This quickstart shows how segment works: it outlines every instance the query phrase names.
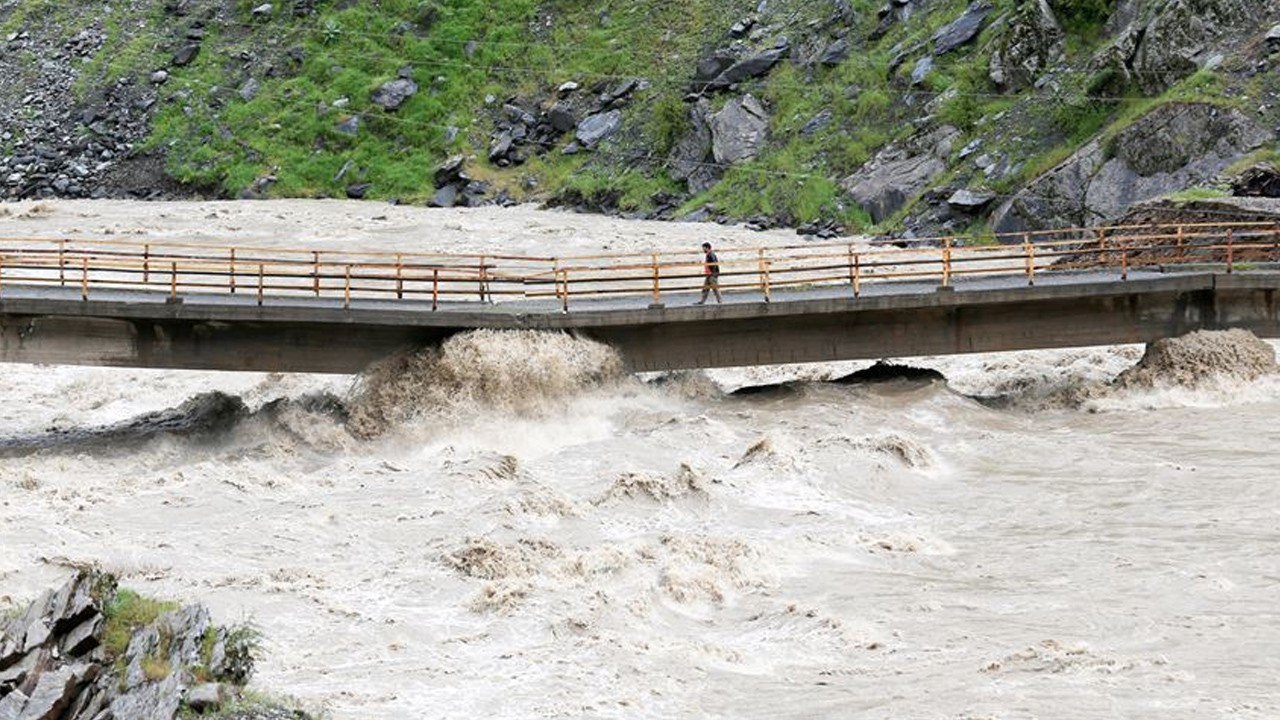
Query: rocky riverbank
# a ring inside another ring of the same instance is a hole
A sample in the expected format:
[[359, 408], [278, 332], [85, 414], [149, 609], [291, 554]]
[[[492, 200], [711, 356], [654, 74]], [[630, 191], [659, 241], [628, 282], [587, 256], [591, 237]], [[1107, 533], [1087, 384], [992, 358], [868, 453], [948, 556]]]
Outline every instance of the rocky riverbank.
[[306, 719], [307, 714], [247, 696], [244, 688], [253, 671], [258, 634], [249, 626], [226, 627], [214, 624], [207, 609], [199, 605], [182, 606], [148, 599], [118, 587], [113, 575], [94, 570], [80, 570], [57, 590], [48, 591], [22, 612], [0, 622], [0, 720], [163, 720], [204, 715], [226, 720]]

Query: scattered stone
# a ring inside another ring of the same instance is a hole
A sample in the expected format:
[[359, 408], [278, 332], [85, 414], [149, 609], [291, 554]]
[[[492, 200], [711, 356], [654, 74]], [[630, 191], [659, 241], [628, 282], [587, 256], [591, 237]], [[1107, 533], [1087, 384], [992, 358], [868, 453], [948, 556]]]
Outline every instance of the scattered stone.
[[589, 116], [578, 125], [575, 137], [578, 143], [582, 146], [589, 149], [594, 148], [597, 144], [618, 132], [621, 128], [622, 122], [622, 114], [620, 110], [613, 110]]
[[174, 54], [171, 59], [171, 64], [175, 66], [182, 67], [191, 63], [198, 55], [200, 48], [198, 44], [191, 43], [185, 45]]
[[342, 134], [353, 136], [359, 135], [358, 134], [361, 123], [361, 117], [358, 115], [352, 115], [340, 119], [336, 126], [336, 131]]
[[256, 98], [260, 89], [260, 82], [255, 78], [249, 78], [241, 87], [238, 92], [239, 96], [246, 102], [249, 102]]
[[1241, 174], [1231, 181], [1232, 194], [1236, 196], [1249, 197], [1257, 197], [1280, 198], [1280, 169], [1271, 164], [1261, 163], [1246, 169]]
[[732, 38], [740, 38], [745, 37], [756, 24], [755, 18], [751, 17], [747, 17], [736, 22], [730, 29], [729, 33]]
[[203, 683], [188, 690], [186, 698], [187, 705], [193, 710], [199, 713], [218, 709], [223, 701], [223, 689], [220, 683]]
[[458, 204], [459, 190], [457, 186], [451, 184], [439, 188], [428, 203], [430, 207], [443, 208], [450, 208]]
[[455, 155], [448, 158], [435, 169], [433, 179], [436, 188], [442, 188], [446, 186], [464, 183], [470, 180], [463, 170], [467, 157], [463, 155]]
[[572, 131], [577, 127], [578, 123], [577, 119], [568, 105], [561, 103], [557, 103], [547, 112], [547, 119], [551, 126], [559, 133], [566, 133]]
[[936, 31], [932, 38], [935, 54], [942, 55], [970, 42], [978, 35], [984, 22], [993, 9], [991, 4], [984, 2], [971, 4], [960, 17]]
[[513, 148], [515, 139], [510, 131], [503, 131], [491, 140], [488, 156], [491, 162], [504, 166], [510, 163], [509, 156]]
[[706, 84], [702, 92], [712, 92], [727, 89], [736, 84], [745, 80], [766, 75], [780, 62], [790, 54], [789, 46], [781, 46], [750, 57], [734, 64]]
[[804, 125], [800, 131], [801, 135], [805, 137], [810, 137], [817, 133], [829, 125], [833, 118], [833, 112], [828, 108], [821, 111]]
[[819, 54], [818, 62], [824, 66], [833, 67], [838, 65], [848, 58], [850, 51], [850, 46], [846, 38], [840, 38], [829, 45]]
[[373, 183], [364, 182], [348, 185], [345, 192], [347, 197], [351, 199], [363, 199], [371, 188]]
[[922, 85], [927, 76], [933, 70], [935, 62], [933, 56], [924, 56], [917, 61], [913, 68], [911, 75], [911, 86], [917, 86]]
[[949, 206], [956, 210], [970, 214], [977, 214], [988, 206], [996, 198], [996, 194], [989, 191], [975, 191], [967, 189], [961, 189], [950, 195], [946, 201]]
[[1275, 49], [1280, 48], [1280, 24], [1277, 24], [1268, 31], [1265, 36], [1265, 41], [1271, 49], [1275, 50]]
[[711, 55], [703, 58], [696, 64], [694, 79], [694, 92], [701, 92], [709, 82], [713, 80], [735, 64], [737, 58], [732, 54], [726, 51], [717, 51]]
[[251, 9], [251, 16], [255, 18], [265, 18], [271, 16], [273, 9], [273, 5], [270, 3], [264, 3]]
[[399, 77], [396, 79], [385, 83], [377, 90], [373, 92], [370, 98], [371, 102], [389, 111], [393, 111], [399, 108], [410, 98], [418, 92], [419, 87], [411, 78]]
[[157, 85], [165, 83], [169, 77], [169, 73], [162, 69], [152, 73], [150, 77], [150, 82]]

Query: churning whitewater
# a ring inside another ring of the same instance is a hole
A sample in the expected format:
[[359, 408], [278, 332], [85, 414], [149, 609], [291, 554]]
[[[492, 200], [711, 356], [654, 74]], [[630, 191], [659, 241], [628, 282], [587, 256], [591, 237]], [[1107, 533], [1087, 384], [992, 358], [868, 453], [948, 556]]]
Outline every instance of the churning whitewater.
[[839, 383], [871, 362], [631, 376], [608, 347], [558, 334], [476, 332], [349, 377], [0, 366], [0, 603], [19, 606], [78, 566], [98, 563], [145, 593], [207, 603], [219, 621], [253, 620], [266, 639], [255, 685], [343, 719], [593, 717], [642, 718], [1274, 718], [1280, 716], [1280, 624], [1277, 619], [1280, 494], [1274, 471], [1280, 389], [1273, 347], [1245, 333], [1203, 333], [1152, 346], [896, 360], [945, 378]]

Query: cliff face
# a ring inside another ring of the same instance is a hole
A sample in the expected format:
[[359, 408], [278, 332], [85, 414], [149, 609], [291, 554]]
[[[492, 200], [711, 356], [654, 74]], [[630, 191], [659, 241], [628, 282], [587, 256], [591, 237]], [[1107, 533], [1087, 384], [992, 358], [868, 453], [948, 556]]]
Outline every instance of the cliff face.
[[0, 197], [348, 196], [448, 205], [537, 201], [646, 216], [736, 219], [823, 234], [872, 228], [927, 234], [1113, 221], [1133, 202], [1215, 182], [1250, 162], [1280, 158], [1280, 7], [1246, 0], [711, 0], [572, 3], [561, 0], [388, 0], [375, 4], [344, 0], [124, 0], [104, 5], [31, 0], [0, 1]]

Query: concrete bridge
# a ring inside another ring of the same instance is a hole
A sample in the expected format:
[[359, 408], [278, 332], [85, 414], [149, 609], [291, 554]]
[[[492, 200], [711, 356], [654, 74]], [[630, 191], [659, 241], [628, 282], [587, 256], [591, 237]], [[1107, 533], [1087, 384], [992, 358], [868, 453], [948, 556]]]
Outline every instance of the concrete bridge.
[[1264, 337], [1280, 337], [1280, 273], [1268, 265], [1280, 238], [1273, 228], [1247, 226], [1185, 227], [1124, 234], [1118, 229], [1075, 231], [974, 248], [950, 237], [918, 249], [882, 249], [847, 243], [722, 252], [724, 304], [694, 305], [702, 281], [700, 256], [604, 256], [589, 258], [515, 258], [460, 256], [355, 256], [299, 250], [146, 246], [64, 240], [0, 251], [0, 361], [215, 370], [353, 373], [398, 350], [437, 343], [453, 333], [479, 328], [566, 331], [610, 343], [636, 371], [917, 356], [1146, 342], [1199, 329], [1244, 328]]

